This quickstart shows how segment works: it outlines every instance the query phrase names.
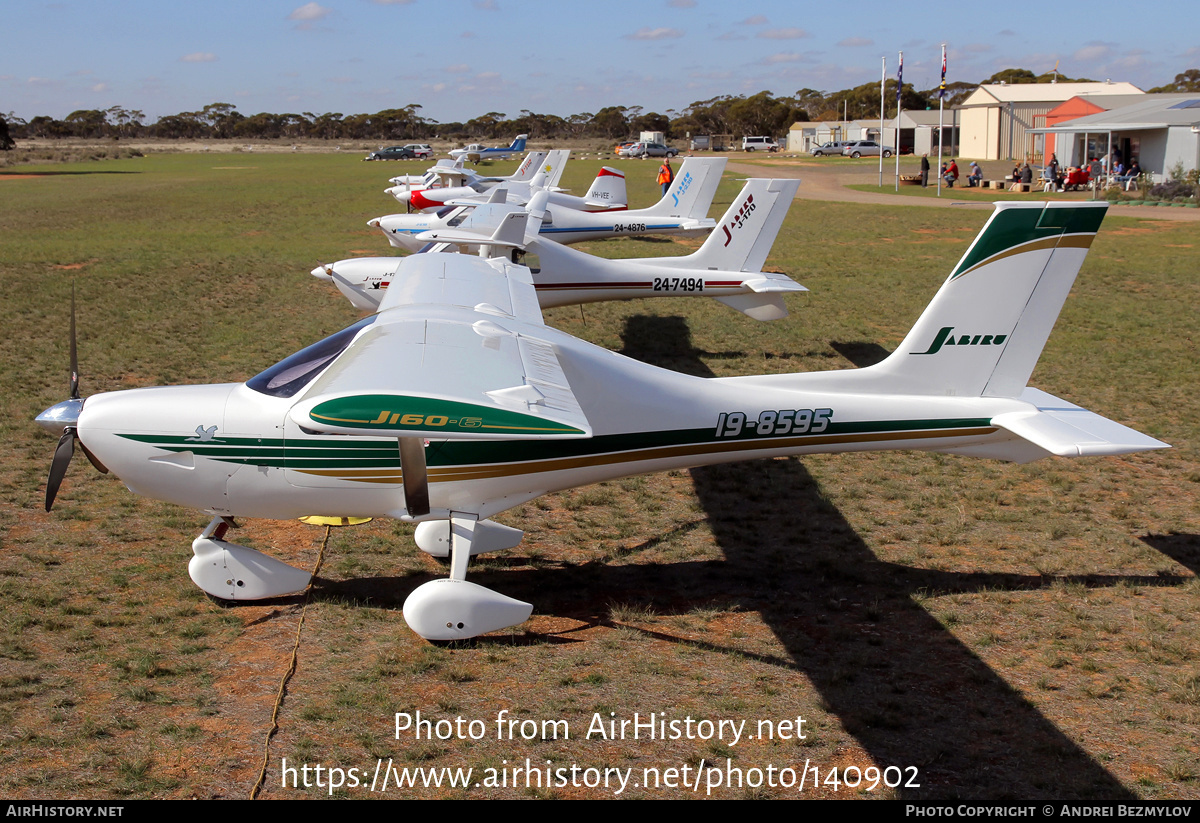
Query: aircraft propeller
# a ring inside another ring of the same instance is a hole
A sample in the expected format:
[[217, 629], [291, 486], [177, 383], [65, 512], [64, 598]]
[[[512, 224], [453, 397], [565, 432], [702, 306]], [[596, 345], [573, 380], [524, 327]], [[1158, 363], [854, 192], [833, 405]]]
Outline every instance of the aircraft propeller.
[[[80, 397], [75, 314], [75, 301], [74, 284], [72, 284], [70, 325], [70, 366], [69, 399], [54, 405], [37, 416], [36, 421], [52, 433], [62, 431], [53, 457], [47, 481], [45, 506], [48, 513], [51, 509], [74, 453], [74, 445], [77, 438], [77, 422], [85, 401]], [[81, 442], [80, 446], [91, 464], [102, 473], [108, 472]]]

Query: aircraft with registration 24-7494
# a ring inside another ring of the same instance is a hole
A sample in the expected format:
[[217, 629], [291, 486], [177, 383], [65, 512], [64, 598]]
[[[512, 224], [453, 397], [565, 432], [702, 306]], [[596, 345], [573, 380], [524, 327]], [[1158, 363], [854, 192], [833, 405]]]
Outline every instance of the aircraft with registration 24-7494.
[[38, 422], [60, 436], [47, 485], [47, 509], [54, 502], [77, 439], [93, 463], [115, 473], [133, 492], [205, 511], [213, 518], [194, 543], [189, 575], [206, 593], [228, 600], [261, 599], [301, 592], [311, 574], [223, 538], [233, 516], [281, 519], [307, 516], [387, 516], [418, 522], [414, 541], [427, 553], [449, 557], [449, 576], [420, 585], [405, 600], [403, 615], [414, 632], [433, 641], [463, 639], [521, 624], [533, 606], [466, 580], [470, 555], [517, 546], [523, 532], [489, 519], [544, 494], [625, 476], [756, 458], [887, 449], [910, 449], [1023, 462], [1050, 456], [1112, 455], [1169, 447], [1159, 441], [1026, 384], [1105, 214], [1106, 203], [1001, 203], [899, 347], [882, 362], [862, 369], [705, 379], [667, 371], [592, 345], [545, 325], [528, 269], [500, 256], [488, 259], [461, 254], [415, 254], [401, 264], [404, 287], [388, 289], [376, 313], [274, 365], [245, 383], [136, 389], [80, 398], [73, 354], [71, 398], [40, 414]]

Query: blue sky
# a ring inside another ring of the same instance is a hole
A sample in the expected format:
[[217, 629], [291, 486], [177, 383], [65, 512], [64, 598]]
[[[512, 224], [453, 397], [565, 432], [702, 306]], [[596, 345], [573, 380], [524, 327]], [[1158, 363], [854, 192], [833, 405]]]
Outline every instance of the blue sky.
[[215, 102], [233, 103], [241, 112], [369, 113], [416, 102], [424, 116], [446, 123], [494, 110], [515, 117], [523, 109], [564, 116], [619, 104], [663, 112], [721, 94], [791, 93], [806, 87], [831, 92], [879, 78], [881, 56], [893, 76], [898, 52], [904, 50], [905, 80], [924, 90], [938, 83], [941, 42], [948, 46], [948, 80], [978, 81], [1003, 68], [1058, 69], [1069, 76], [1129, 81], [1143, 88], [1164, 84], [1187, 68], [1200, 66], [1200, 49], [1195, 44], [1200, 12], [1185, 2], [1174, 7], [1172, 23], [1108, 0], [958, 4], [787, 2], [780, 0], [611, 0], [602, 3], [571, 0], [251, 0], [41, 2], [37, 0], [8, 0], [0, 67], [0, 113], [62, 117], [77, 109], [103, 109], [116, 105], [145, 112], [148, 121]]

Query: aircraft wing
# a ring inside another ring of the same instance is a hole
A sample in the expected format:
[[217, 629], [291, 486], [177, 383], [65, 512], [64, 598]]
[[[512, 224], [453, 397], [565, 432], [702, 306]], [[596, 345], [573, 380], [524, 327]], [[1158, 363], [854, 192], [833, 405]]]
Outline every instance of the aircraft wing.
[[589, 438], [592, 431], [550, 343], [539, 338], [538, 331], [545, 328], [528, 269], [498, 258], [491, 261], [465, 255], [419, 255], [405, 258], [384, 297], [377, 317], [318, 379], [289, 413], [293, 421], [309, 430], [353, 435], [463, 439]]

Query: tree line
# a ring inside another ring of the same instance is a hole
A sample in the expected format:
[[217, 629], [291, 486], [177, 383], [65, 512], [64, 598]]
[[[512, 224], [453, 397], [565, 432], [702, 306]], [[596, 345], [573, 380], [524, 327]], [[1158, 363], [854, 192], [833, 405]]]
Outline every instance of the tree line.
[[[464, 122], [439, 123], [421, 116], [418, 103], [370, 114], [316, 113], [261, 113], [244, 116], [233, 104], [214, 102], [197, 111], [166, 115], [149, 124], [143, 111], [114, 106], [104, 110], [76, 110], [61, 120], [41, 115], [27, 121], [10, 113], [0, 117], [0, 148], [11, 148], [14, 140], [26, 138], [166, 138], [301, 139], [408, 141], [437, 137], [452, 140], [502, 140], [523, 132], [535, 140], [598, 138], [617, 140], [645, 131], [661, 131], [671, 140], [699, 134], [782, 135], [793, 122], [850, 119], [872, 119], [879, 116], [880, 93], [878, 83], [873, 82], [831, 93], [805, 88], [790, 96], [775, 96], [766, 90], [750, 96], [723, 95], [694, 102], [679, 111], [648, 112], [639, 106], [608, 106], [596, 112], [582, 112], [565, 117], [522, 110], [516, 118], [492, 111]], [[1046, 83], [1052, 76], [1014, 68], [1000, 71], [979, 83], [958, 82], [947, 84], [945, 106], [957, 105], [980, 85], [995, 83]], [[899, 99], [905, 111], [938, 107], [938, 89], [919, 91], [905, 83]], [[1149, 91], [1200, 91], [1200, 69], [1190, 69], [1176, 76], [1174, 82]], [[896, 116], [896, 80], [888, 79], [884, 90], [885, 117]], [[1074, 79], [1053, 74], [1059, 82], [1090, 82], [1083, 78]]]

